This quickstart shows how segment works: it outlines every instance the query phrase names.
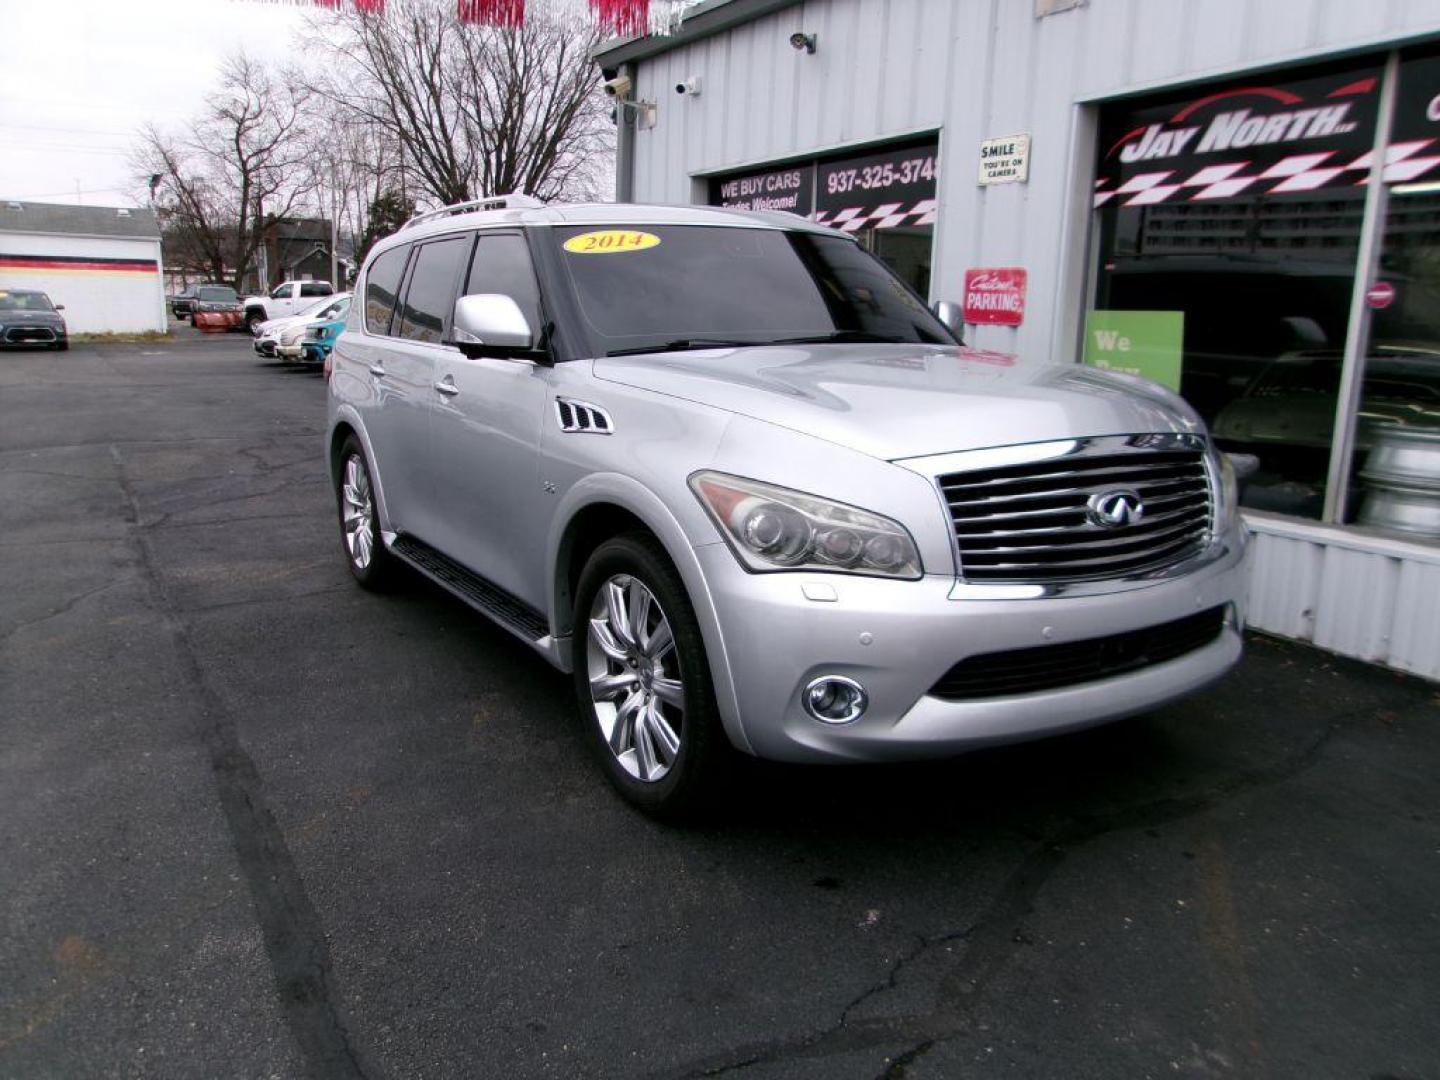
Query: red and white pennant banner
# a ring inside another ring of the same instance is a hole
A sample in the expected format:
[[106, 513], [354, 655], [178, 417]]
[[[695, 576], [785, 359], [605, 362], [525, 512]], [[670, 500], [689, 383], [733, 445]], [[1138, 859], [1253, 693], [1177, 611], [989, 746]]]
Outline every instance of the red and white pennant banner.
[[[697, 0], [659, 0], [652, 6], [651, 0], [584, 0], [584, 6], [600, 26], [615, 36], [637, 36], [647, 34], [666, 34], [677, 30], [683, 14]], [[456, 6], [456, 16], [462, 23], [507, 28], [523, 26], [526, 13], [526, 0], [451, 0]], [[347, 4], [362, 14], [384, 15], [386, 0], [309, 0], [314, 6], [336, 10]]]

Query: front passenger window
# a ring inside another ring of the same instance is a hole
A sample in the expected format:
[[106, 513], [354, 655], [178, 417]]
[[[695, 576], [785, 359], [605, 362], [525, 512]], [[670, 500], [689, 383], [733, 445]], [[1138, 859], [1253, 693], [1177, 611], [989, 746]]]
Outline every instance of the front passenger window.
[[513, 233], [488, 234], [482, 231], [471, 263], [464, 295], [493, 293], [507, 295], [516, 301], [533, 331], [541, 333], [540, 298], [527, 244], [521, 235]]
[[453, 309], [460, 265], [470, 238], [453, 237], [422, 245], [417, 253], [401, 315], [399, 337], [427, 343], [438, 343], [443, 340], [450, 313]]

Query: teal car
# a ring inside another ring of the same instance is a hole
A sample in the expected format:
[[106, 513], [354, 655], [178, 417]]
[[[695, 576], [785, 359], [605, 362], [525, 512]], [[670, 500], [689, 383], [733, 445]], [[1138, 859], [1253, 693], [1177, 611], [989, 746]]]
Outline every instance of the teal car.
[[344, 296], [328, 309], [328, 317], [324, 320], [317, 320], [306, 324], [305, 332], [300, 343], [302, 360], [314, 363], [323, 363], [330, 353], [335, 340], [345, 329], [351, 299]]

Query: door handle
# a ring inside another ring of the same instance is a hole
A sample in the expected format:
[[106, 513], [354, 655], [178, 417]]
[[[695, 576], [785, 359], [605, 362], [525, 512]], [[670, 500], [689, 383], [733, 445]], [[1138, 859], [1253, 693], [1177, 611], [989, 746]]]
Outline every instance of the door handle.
[[377, 378], [383, 378], [386, 374], [386, 372], [382, 365], [371, 364], [368, 369], [370, 374]]
[[459, 393], [459, 389], [454, 383], [452, 377], [448, 376], [443, 380], [432, 384], [435, 390], [444, 395], [453, 397]]

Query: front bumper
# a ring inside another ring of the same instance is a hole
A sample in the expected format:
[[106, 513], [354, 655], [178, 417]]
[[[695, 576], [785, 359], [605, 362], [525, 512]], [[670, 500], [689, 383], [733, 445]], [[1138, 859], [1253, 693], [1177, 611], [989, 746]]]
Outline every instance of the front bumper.
[[37, 325], [16, 325], [6, 327], [0, 331], [0, 347], [13, 347], [17, 348], [55, 345], [67, 341], [67, 333], [64, 327]]
[[243, 313], [236, 311], [195, 311], [192, 316], [192, 324], [196, 330], [207, 333], [218, 332], [228, 332], [243, 327], [244, 323]]
[[[910, 582], [827, 574], [747, 574], [723, 542], [696, 548], [724, 644], [718, 662], [728, 665], [742, 736], [760, 757], [793, 761], [883, 761], [945, 756], [984, 746], [1060, 733], [1140, 713], [1197, 690], [1224, 674], [1240, 658], [1244, 595], [1244, 539], [1237, 532], [1222, 555], [1188, 575], [1120, 592], [1021, 600], [949, 599], [954, 579], [937, 575]], [[1229, 614], [1218, 638], [1185, 655], [1116, 676], [1036, 692], [962, 701], [943, 700], [927, 693], [956, 662], [969, 656], [1098, 638], [1167, 623], [1201, 611], [1227, 606]], [[831, 726], [811, 717], [800, 704], [804, 686], [821, 675], [841, 675], [859, 681], [869, 694], [870, 706], [860, 720]]]

